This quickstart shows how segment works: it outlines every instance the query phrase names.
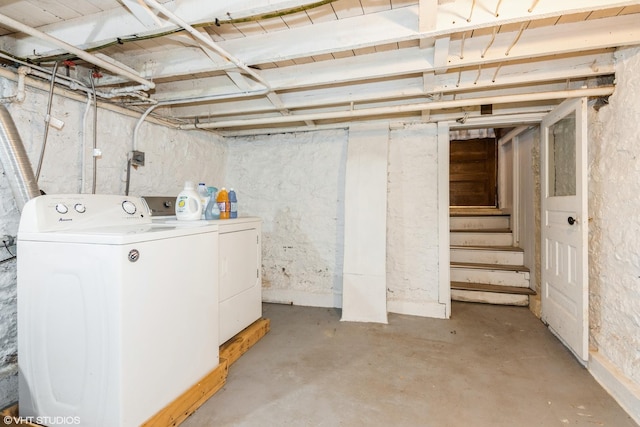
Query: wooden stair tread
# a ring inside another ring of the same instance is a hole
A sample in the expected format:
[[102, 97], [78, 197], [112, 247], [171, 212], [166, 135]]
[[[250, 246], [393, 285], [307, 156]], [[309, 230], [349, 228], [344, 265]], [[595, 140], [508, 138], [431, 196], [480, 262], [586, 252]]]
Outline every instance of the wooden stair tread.
[[518, 294], [523, 295], [534, 295], [537, 293], [535, 291], [527, 287], [521, 287], [497, 285], [490, 284], [478, 283], [457, 282], [451, 281], [451, 289], [459, 290], [476, 291], [490, 292], [499, 293]]
[[513, 246], [492, 246], [470, 245], [450, 245], [450, 249], [457, 249], [480, 250], [494, 251], [517, 252], [523, 252], [525, 251], [521, 248]]
[[523, 265], [494, 264], [480, 263], [450, 262], [450, 267], [467, 268], [490, 270], [514, 271], [519, 272], [530, 272], [529, 268]]
[[503, 213], [500, 209], [488, 207], [450, 207], [450, 216], [509, 216], [509, 214]]
[[463, 232], [470, 233], [510, 233], [513, 231], [512, 230], [508, 228], [492, 229], [474, 229], [470, 228], [468, 229], [451, 229], [450, 232], [453, 233], [465, 233]]

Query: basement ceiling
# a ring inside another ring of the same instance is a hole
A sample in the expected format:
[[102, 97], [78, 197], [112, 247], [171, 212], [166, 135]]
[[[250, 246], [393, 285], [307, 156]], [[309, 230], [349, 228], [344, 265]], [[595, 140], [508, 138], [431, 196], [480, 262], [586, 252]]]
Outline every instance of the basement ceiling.
[[570, 0], [267, 0], [64, 0], [56, 1], [19, 0], [2, 2], [0, 9], [0, 61], [9, 69], [30, 65], [30, 77], [46, 79], [55, 69], [56, 83], [77, 91], [95, 87], [99, 100], [149, 114], [184, 129], [203, 128], [230, 135], [319, 128], [359, 120], [391, 119], [405, 122], [450, 120], [469, 127], [487, 120], [493, 123], [534, 120], [577, 91], [612, 85], [614, 69], [613, 52], [619, 47], [640, 44], [640, 1]]

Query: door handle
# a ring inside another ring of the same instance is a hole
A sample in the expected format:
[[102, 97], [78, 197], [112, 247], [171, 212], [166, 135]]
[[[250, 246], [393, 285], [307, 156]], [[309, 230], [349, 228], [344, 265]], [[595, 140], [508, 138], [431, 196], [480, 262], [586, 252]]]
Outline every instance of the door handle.
[[570, 216], [569, 216], [567, 220], [569, 224], [570, 225], [574, 225], [577, 221], [577, 220]]

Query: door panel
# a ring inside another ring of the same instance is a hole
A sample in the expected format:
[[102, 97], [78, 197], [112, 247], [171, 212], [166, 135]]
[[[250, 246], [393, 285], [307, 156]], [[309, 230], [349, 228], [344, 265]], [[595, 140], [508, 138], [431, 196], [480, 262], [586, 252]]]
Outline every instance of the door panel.
[[566, 100], [542, 121], [541, 135], [542, 243], [542, 319], [583, 364], [588, 360], [588, 288], [587, 241], [588, 223], [587, 200], [587, 172], [586, 168], [587, 154], [587, 122], [586, 99]]
[[451, 141], [450, 148], [450, 206], [496, 206], [496, 138], [486, 138], [484, 139], [462, 140]]

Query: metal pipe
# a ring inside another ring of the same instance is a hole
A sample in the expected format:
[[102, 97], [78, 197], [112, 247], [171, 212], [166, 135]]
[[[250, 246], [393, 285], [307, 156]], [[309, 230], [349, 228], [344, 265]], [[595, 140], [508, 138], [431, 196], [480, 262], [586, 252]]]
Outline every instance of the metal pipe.
[[92, 97], [90, 92], [86, 92], [87, 100], [82, 122], [82, 145], [81, 168], [81, 179], [80, 188], [78, 193], [83, 193], [85, 188], [86, 178], [86, 156], [87, 138], [86, 133], [87, 123], [87, 119], [91, 106]]
[[215, 51], [229, 61], [244, 71], [265, 87], [271, 89], [271, 86], [258, 74], [238, 59], [210, 39], [205, 37], [193, 27], [166, 8], [155, 0], [145, 0], [143, 1], [163, 14], [177, 25], [187, 31], [194, 37]]
[[369, 108], [360, 110], [350, 110], [320, 113], [314, 113], [254, 119], [224, 121], [183, 125], [178, 126], [179, 129], [217, 129], [235, 127], [258, 125], [303, 122], [308, 121], [338, 119], [360, 118], [374, 116], [382, 116], [392, 114], [416, 112], [431, 110], [457, 108], [490, 104], [503, 104], [517, 102], [537, 101], [584, 97], [607, 96], [612, 94], [615, 86], [602, 86], [604, 87], [569, 90], [562, 90], [545, 92], [497, 96], [441, 101], [384, 107]]
[[4, 105], [0, 105], [0, 160], [11, 189], [19, 211], [21, 211], [25, 204], [31, 199], [41, 195], [27, 154], [14, 122], [9, 112]]
[[39, 179], [46, 147], [50, 121], [51, 117], [50, 115], [55, 84], [55, 77], [59, 63], [55, 62], [52, 73], [50, 86], [47, 107], [45, 118], [45, 124], [44, 129], [43, 140], [40, 154], [37, 166], [35, 177], [37, 182]]
[[89, 75], [90, 80], [93, 93], [94, 109], [93, 137], [93, 148], [92, 155], [93, 161], [92, 190], [92, 194], [95, 194], [96, 190], [97, 164], [97, 115], [98, 111], [97, 104], [97, 99], [95, 91], [95, 87], [93, 75], [93, 71]]
[[[30, 69], [27, 73], [28, 74], [36, 75], [44, 78], [49, 79], [51, 72], [50, 70], [36, 65], [31, 63], [26, 62], [0, 52], [0, 57], [22, 65]], [[75, 90], [74, 84], [80, 87], [84, 90], [89, 90], [83, 83], [78, 80], [72, 78], [62, 74], [55, 77], [59, 80], [59, 83], [63, 83], [69, 87], [73, 87]], [[18, 70], [19, 72], [21, 67], [19, 67]]]
[[[137, 86], [128, 86], [112, 89], [107, 92], [95, 91], [98, 96], [109, 99], [117, 97], [128, 96], [141, 99], [149, 103], [154, 101], [149, 99], [149, 95], [145, 92], [140, 92], [145, 89], [146, 85], [139, 85]], [[18, 74], [24, 73], [40, 77], [49, 80], [51, 77], [51, 71], [47, 69], [15, 59], [0, 52], [0, 57], [11, 60], [24, 66], [18, 67]], [[82, 82], [64, 75], [56, 74], [57, 83], [65, 86], [73, 90], [81, 90], [85, 92], [93, 94], [92, 90]], [[18, 97], [20, 94], [20, 78], [18, 81]], [[13, 102], [12, 98], [3, 102]], [[16, 99], [20, 103], [23, 99]], [[22, 80], [23, 86], [24, 89], [24, 80]]]
[[155, 88], [155, 84], [152, 82], [143, 78], [138, 74], [118, 66], [75, 47], [46, 33], [37, 30], [11, 18], [5, 15], [0, 14], [0, 23], [8, 27], [56, 45], [67, 51], [88, 62], [103, 69], [137, 82], [144, 85], [149, 89]]
[[[139, 117], [139, 113], [110, 103], [106, 103], [100, 106], [103, 109], [117, 113], [125, 116], [137, 118]], [[78, 94], [58, 88], [55, 89], [57, 91], [67, 98], [81, 102], [86, 102], [86, 96]], [[44, 91], [48, 91], [48, 85], [43, 82], [34, 79], [30, 79], [24, 83], [33, 88]], [[15, 70], [14, 72], [0, 66], [0, 76], [12, 81], [18, 81]], [[149, 120], [161, 125], [172, 128], [177, 129], [178, 125], [169, 121], [156, 118], [150, 118]], [[86, 92], [90, 93], [90, 89], [81, 89]]]

